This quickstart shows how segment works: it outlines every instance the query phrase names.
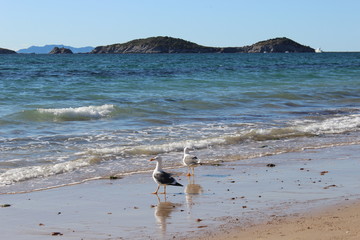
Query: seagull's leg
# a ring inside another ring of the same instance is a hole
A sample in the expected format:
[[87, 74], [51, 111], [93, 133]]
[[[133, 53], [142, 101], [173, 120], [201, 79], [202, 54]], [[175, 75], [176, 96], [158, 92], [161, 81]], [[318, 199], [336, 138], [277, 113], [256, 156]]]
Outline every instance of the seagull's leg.
[[154, 194], [158, 194], [158, 191], [160, 187], [160, 186], [159, 184], [155, 192], [151, 193]]
[[192, 168], [188, 167], [188, 172], [186, 176], [191, 176], [191, 169]]
[[166, 194], [166, 185], [164, 185], [164, 190], [163, 194]]

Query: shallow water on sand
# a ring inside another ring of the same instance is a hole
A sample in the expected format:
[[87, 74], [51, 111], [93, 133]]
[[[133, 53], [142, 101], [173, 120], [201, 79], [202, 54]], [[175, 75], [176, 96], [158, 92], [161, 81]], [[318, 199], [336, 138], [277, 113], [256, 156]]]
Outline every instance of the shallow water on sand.
[[[49, 239], [53, 232], [59, 232], [66, 239], [197, 239], [200, 234], [206, 238], [215, 232], [226, 231], [234, 227], [245, 229], [249, 226], [274, 220], [284, 220], [284, 217], [309, 212], [340, 203], [345, 204], [360, 198], [360, 162], [359, 145], [352, 145], [276, 155], [253, 159], [196, 167], [195, 176], [185, 177], [186, 169], [171, 170], [176, 174], [176, 179], [184, 185], [183, 187], [168, 186], [167, 195], [161, 194], [157, 195], [149, 194], [157, 188], [151, 177], [151, 173], [135, 174], [122, 179], [110, 180], [92, 181], [77, 185], [23, 194], [15, 194], [1, 195], [1, 204], [12, 205], [5, 208], [0, 208], [2, 216], [0, 223], [2, 227], [1, 235], [4, 239], [29, 240]], [[270, 162], [275, 167], [267, 167]]]

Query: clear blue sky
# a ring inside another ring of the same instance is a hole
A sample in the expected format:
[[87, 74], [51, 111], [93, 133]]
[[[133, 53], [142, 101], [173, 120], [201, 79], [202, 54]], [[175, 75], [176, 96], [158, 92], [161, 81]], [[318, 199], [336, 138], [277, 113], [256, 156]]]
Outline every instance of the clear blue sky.
[[126, 42], [134, 39], [155, 36], [170, 36], [192, 41], [205, 46], [240, 46], [249, 45], [259, 41], [277, 37], [288, 37], [300, 43], [315, 48], [320, 47], [326, 51], [360, 51], [360, 0], [209, 0], [0, 0], [1, 11], [0, 18], [0, 47], [16, 50], [34, 45], [41, 46], [48, 44], [62, 44], [77, 47], [106, 45]]

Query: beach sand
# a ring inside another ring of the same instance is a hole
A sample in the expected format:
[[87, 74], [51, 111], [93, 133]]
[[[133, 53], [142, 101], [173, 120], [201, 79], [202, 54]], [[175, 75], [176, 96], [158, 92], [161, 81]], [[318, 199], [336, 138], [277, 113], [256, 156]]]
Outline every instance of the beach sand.
[[346, 204], [340, 204], [329, 207], [320, 211], [316, 211], [311, 213], [299, 214], [295, 214], [292, 216], [287, 216], [275, 217], [271, 220], [265, 223], [257, 225], [247, 228], [237, 227], [230, 230], [220, 231], [212, 233], [205, 237], [197, 238], [195, 239], [234, 239], [251, 240], [262, 239], [271, 240], [284, 239], [299, 240], [301, 239], [306, 240], [310, 239], [325, 240], [351, 240], [360, 239], [360, 203], [357, 201]]
[[177, 178], [185, 187], [168, 187], [166, 196], [162, 194], [156, 195], [150, 194], [157, 188], [151, 177], [151, 172], [135, 174], [115, 180], [106, 179], [90, 181], [74, 185], [29, 193], [0, 195], [0, 235], [1, 239], [23, 240], [43, 239], [201, 239], [360, 239], [358, 228], [360, 208], [358, 201], [360, 197], [360, 145], [351, 145], [319, 149], [310, 149], [299, 152], [288, 153], [253, 159], [199, 166], [195, 170], [195, 176], [190, 178], [185, 176], [186, 168], [172, 169], [167, 170], [177, 174]]

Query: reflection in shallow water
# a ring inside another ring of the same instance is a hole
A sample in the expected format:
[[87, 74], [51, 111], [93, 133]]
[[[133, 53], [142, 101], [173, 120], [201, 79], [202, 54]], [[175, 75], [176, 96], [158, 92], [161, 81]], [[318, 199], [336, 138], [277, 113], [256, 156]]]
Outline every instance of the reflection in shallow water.
[[171, 219], [171, 213], [180, 206], [182, 204], [169, 202], [166, 199], [166, 195], [164, 195], [164, 201], [161, 201], [158, 195], [156, 195], [158, 200], [158, 204], [155, 206], [155, 210], [154, 214], [156, 221], [159, 225], [162, 233], [164, 235], [166, 232], [167, 224], [169, 223], [169, 219]]
[[195, 181], [194, 177], [188, 177], [188, 183], [184, 191], [185, 193], [187, 206], [190, 211], [192, 207], [195, 204], [194, 199], [195, 198], [203, 192], [203, 189], [201, 185], [200, 184], [196, 184]]
[[[156, 195], [158, 203], [154, 208], [154, 215], [158, 226], [161, 231], [162, 236], [166, 237], [167, 230], [167, 226], [172, 223], [172, 213], [178, 211], [183, 204], [181, 203], [174, 203], [167, 200], [167, 194]], [[195, 201], [194, 201], [196, 197], [203, 193], [203, 189], [201, 185], [195, 183], [195, 179], [192, 175], [192, 177], [188, 177], [188, 183], [184, 189], [186, 204], [187, 206], [188, 216], [190, 216], [192, 207], [195, 205]], [[185, 210], [181, 209], [182, 213]]]

